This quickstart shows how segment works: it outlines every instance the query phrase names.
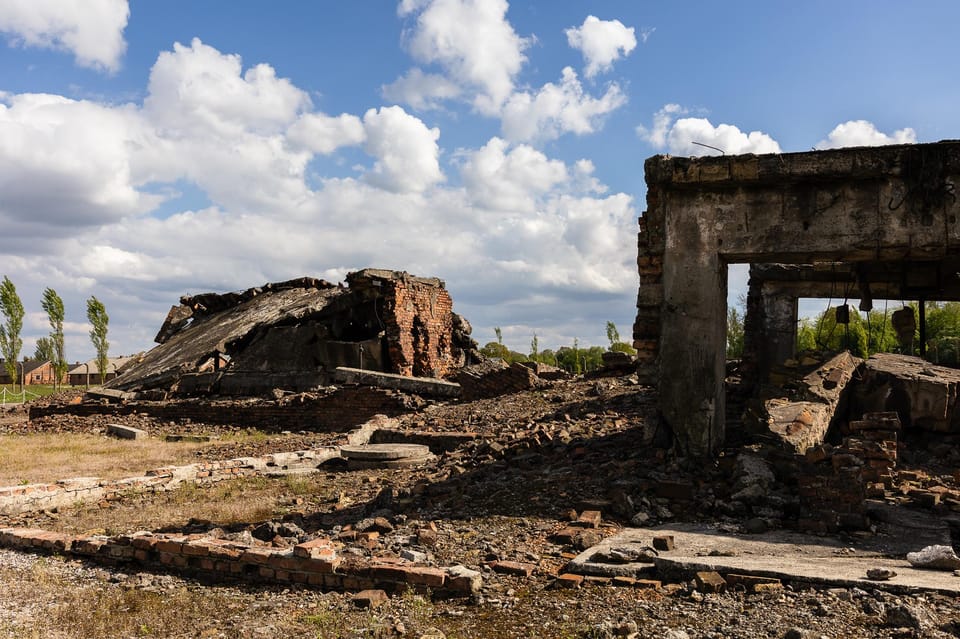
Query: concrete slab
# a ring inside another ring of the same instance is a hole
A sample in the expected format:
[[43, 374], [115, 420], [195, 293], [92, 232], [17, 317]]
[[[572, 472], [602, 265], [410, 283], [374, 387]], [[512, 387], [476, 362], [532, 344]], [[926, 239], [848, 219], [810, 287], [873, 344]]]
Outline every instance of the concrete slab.
[[134, 440], [148, 438], [148, 433], [144, 430], [119, 424], [108, 424], [106, 431], [108, 435], [124, 439], [130, 439]]
[[[715, 524], [679, 524], [652, 528], [627, 528], [582, 553], [568, 564], [567, 571], [581, 574], [648, 578], [653, 574], [662, 579], [687, 579], [697, 572], [715, 571], [723, 575], [733, 573], [753, 575], [834, 587], [855, 587], [902, 592], [929, 590], [952, 595], [960, 595], [960, 577], [948, 571], [914, 569], [903, 557], [908, 550], [919, 550], [922, 546], [913, 540], [910, 526], [901, 526], [901, 533], [893, 537], [881, 533], [872, 538], [839, 540], [779, 530], [759, 535], [743, 535], [728, 531]], [[659, 551], [652, 564], [644, 562], [611, 564], [591, 560], [595, 554], [608, 555], [613, 548], [651, 548], [654, 536], [674, 535], [675, 551]], [[898, 574], [888, 581], [867, 580], [867, 571], [874, 568], [887, 568]], [[924, 541], [942, 537], [942, 529], [935, 535], [926, 533]]]
[[430, 450], [427, 446], [416, 444], [385, 443], [381, 444], [370, 444], [355, 446], [341, 446], [340, 451], [341, 456], [350, 460], [377, 461], [389, 461], [422, 457], [430, 455]]

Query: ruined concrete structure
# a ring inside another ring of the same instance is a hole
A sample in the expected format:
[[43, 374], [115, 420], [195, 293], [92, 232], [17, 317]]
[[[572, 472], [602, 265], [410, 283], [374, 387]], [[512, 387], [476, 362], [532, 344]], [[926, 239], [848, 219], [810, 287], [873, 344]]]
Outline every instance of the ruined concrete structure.
[[853, 289], [849, 297], [937, 300], [960, 299], [960, 207], [955, 190], [960, 171], [960, 142], [930, 144], [846, 149], [802, 153], [691, 158], [656, 156], [645, 161], [648, 208], [640, 219], [638, 266], [640, 281], [634, 336], [642, 378], [659, 385], [661, 417], [672, 428], [679, 449], [696, 456], [711, 455], [723, 440], [725, 425], [725, 362], [727, 266], [733, 263], [796, 265], [754, 267], [746, 323], [748, 350], [758, 376], [794, 348], [797, 297], [829, 295], [830, 290]]
[[298, 392], [330, 383], [335, 369], [340, 366], [420, 377], [444, 377], [475, 358], [476, 345], [470, 337], [470, 325], [452, 311], [452, 301], [441, 279], [416, 277], [403, 272], [367, 269], [346, 275], [347, 287], [307, 277], [231, 293], [185, 296], [170, 311], [155, 340], [160, 344], [131, 364], [108, 386], [113, 389], [140, 392], [144, 398], [162, 398], [168, 393], [183, 395], [258, 395], [276, 388]]

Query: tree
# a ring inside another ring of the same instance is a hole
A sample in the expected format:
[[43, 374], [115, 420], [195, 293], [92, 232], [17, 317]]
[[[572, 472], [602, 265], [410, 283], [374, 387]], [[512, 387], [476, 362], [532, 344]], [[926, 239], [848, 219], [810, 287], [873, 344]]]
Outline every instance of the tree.
[[489, 358], [498, 358], [509, 362], [509, 349], [501, 343], [495, 342], [489, 342], [480, 349], [481, 354]]
[[744, 322], [743, 318], [736, 307], [729, 307], [727, 315], [727, 338], [726, 357], [729, 359], [738, 359], [743, 356], [745, 334], [744, 329]]
[[849, 324], [841, 324], [836, 321], [836, 309], [832, 307], [826, 309], [817, 320], [804, 319], [799, 323], [797, 339], [797, 351], [835, 351], [848, 350], [855, 355], [862, 357], [878, 352], [900, 352], [901, 348], [891, 325], [889, 313], [877, 310], [868, 313], [866, 319], [857, 311], [851, 311], [849, 315]]
[[615, 323], [611, 321], [606, 321], [606, 334], [611, 346], [610, 350], [613, 350], [613, 346], [620, 341], [620, 337], [617, 329]]
[[530, 353], [530, 359], [534, 361], [538, 361], [539, 351], [539, 342], [538, 337], [536, 333], [534, 333], [531, 342], [530, 346], [531, 350]]
[[494, 329], [496, 337], [497, 343], [498, 344], [502, 346], [503, 344], [502, 336], [502, 332], [500, 327], [495, 327]]
[[87, 317], [92, 327], [89, 334], [97, 354], [97, 365], [101, 384], [105, 382], [107, 372], [109, 343], [107, 337], [109, 318], [104, 306], [94, 295], [87, 302]]
[[[41, 304], [43, 309], [47, 314], [51, 330], [49, 338], [51, 345], [49, 361], [51, 361], [55, 375], [55, 386], [59, 387], [68, 369], [68, 364], [65, 357], [63, 325], [65, 315], [63, 301], [53, 289], [45, 288]], [[40, 345], [38, 340], [38, 351]]]
[[23, 323], [24, 311], [21, 300], [12, 281], [5, 275], [0, 286], [0, 309], [5, 319], [4, 325], [0, 325], [0, 353], [3, 357], [5, 370], [14, 384], [19, 378], [17, 374], [17, 364], [22, 346], [21, 332]]
[[606, 321], [606, 331], [607, 337], [610, 343], [609, 350], [615, 352], [621, 352], [630, 355], [636, 354], [636, 350], [629, 344], [620, 340], [619, 333], [614, 322], [610, 321]]
[[53, 362], [55, 357], [53, 341], [50, 337], [40, 337], [37, 340], [33, 359], [40, 362], [47, 361]]

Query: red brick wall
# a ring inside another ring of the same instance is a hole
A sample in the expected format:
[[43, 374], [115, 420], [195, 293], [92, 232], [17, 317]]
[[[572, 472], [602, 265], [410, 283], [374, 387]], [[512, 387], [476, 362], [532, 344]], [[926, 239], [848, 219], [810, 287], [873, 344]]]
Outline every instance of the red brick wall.
[[414, 279], [397, 279], [384, 281], [385, 311], [384, 323], [386, 327], [389, 355], [393, 371], [398, 374], [426, 377], [443, 377], [459, 365], [460, 355], [453, 352], [451, 338], [453, 322], [452, 300], [444, 287], [418, 282]]

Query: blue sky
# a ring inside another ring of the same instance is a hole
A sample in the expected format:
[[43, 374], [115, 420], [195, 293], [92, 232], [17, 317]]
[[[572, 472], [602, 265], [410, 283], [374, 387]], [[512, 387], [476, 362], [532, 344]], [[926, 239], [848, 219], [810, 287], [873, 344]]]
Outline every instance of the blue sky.
[[[525, 352], [535, 331], [542, 347], [605, 342], [605, 321], [614, 320], [626, 338], [634, 316], [636, 221], [644, 207], [643, 159], [658, 153], [689, 155], [711, 152], [694, 141], [718, 146], [728, 153], [783, 152], [852, 145], [934, 141], [960, 137], [955, 29], [960, 13], [958, 2], [703, 2], [436, 0], [367, 3], [78, 0], [0, 1], [0, 273], [13, 279], [28, 311], [25, 352], [47, 331], [39, 296], [46, 285], [59, 291], [67, 305], [69, 359], [91, 357], [83, 301], [92, 294], [104, 301], [110, 316], [113, 355], [147, 349], [167, 310], [182, 294], [210, 290], [233, 290], [307, 274], [339, 281], [347, 271], [374, 265], [443, 278], [481, 344], [492, 340], [499, 325], [509, 346]], [[732, 297], [743, 289], [742, 269], [731, 280]]]

